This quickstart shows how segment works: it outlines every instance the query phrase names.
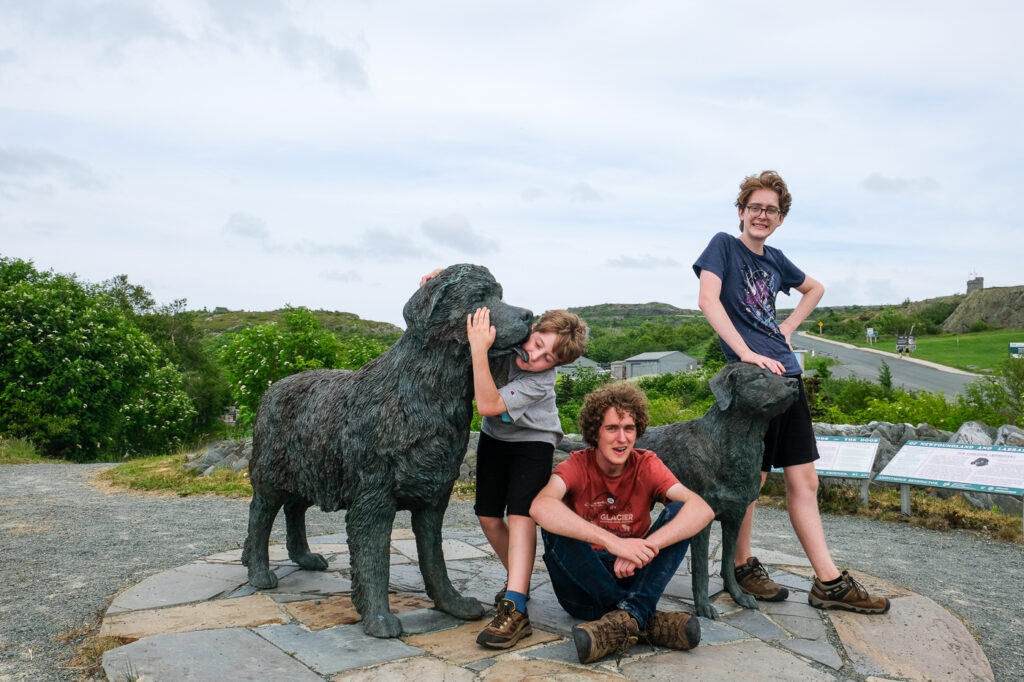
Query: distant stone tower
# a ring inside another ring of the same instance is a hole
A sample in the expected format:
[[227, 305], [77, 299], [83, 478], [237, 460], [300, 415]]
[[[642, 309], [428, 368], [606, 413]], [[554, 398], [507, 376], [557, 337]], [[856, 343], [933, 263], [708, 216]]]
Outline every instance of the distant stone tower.
[[975, 291], [979, 291], [984, 288], [983, 277], [979, 276], [975, 276], [974, 278], [967, 281], [967, 295]]

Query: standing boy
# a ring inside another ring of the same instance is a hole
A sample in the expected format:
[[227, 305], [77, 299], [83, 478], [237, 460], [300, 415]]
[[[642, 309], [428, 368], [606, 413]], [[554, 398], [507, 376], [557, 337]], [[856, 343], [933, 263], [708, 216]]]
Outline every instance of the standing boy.
[[[646, 398], [634, 384], [622, 382], [611, 385], [587, 395], [579, 419], [582, 436], [591, 447], [574, 453], [558, 466], [531, 506], [531, 515], [542, 528], [545, 561], [557, 599], [570, 615], [589, 621], [573, 628], [572, 635], [580, 662], [588, 663], [614, 652], [622, 653], [642, 636], [650, 643], [688, 651], [700, 642], [700, 620], [687, 614], [658, 612], [654, 608], [688, 550], [689, 539], [711, 522], [715, 513], [700, 496], [684, 487], [653, 452], [633, 448], [649, 423]], [[667, 505], [652, 527], [650, 512], [656, 500]]]
[[[784, 221], [793, 200], [783, 179], [771, 170], [744, 179], [736, 202], [741, 233], [738, 238], [718, 232], [693, 266], [700, 281], [699, 306], [719, 336], [722, 348], [729, 362], [748, 362], [782, 375], [800, 378], [802, 372], [791, 346], [791, 335], [814, 309], [824, 294], [824, 285], [803, 273], [782, 252], [764, 243]], [[790, 521], [816, 574], [808, 599], [810, 604], [818, 608], [837, 608], [864, 613], [886, 613], [890, 600], [869, 594], [847, 571], [838, 571], [828, 549], [817, 503], [818, 478], [813, 462], [819, 458], [808, 404], [801, 379], [798, 398], [791, 408], [770, 423], [765, 439], [765, 451], [762, 466], [762, 484], [772, 466], [783, 468]], [[764, 566], [751, 553], [751, 533], [755, 503], [751, 503], [741, 526], [735, 554], [735, 576], [743, 590], [761, 600], [778, 601], [786, 599], [788, 591], [770, 579]], [[779, 291], [788, 294], [792, 287], [803, 295], [793, 312], [781, 323], [776, 322], [775, 298]]]
[[587, 327], [580, 318], [563, 310], [548, 311], [543, 314], [522, 348], [527, 357], [507, 356], [496, 360], [495, 374], [508, 377], [499, 387], [495, 382], [487, 355], [495, 337], [488, 308], [480, 308], [467, 318], [467, 332], [471, 348], [476, 408], [483, 418], [477, 453], [477, 482], [475, 510], [485, 535], [507, 570], [507, 584], [496, 596], [496, 613], [492, 621], [478, 636], [477, 643], [494, 648], [508, 648], [532, 632], [526, 608], [530, 580], [536, 553], [536, 525], [529, 515], [530, 504], [551, 475], [554, 448], [563, 436], [555, 400], [556, 365], [574, 362], [585, 350]]

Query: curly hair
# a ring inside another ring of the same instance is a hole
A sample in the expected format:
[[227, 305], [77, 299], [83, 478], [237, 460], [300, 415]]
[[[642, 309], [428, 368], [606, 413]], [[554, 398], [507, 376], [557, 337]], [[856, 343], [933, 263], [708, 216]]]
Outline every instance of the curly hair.
[[564, 310], [548, 310], [541, 316], [533, 331], [543, 333], [551, 332], [556, 335], [553, 350], [559, 365], [572, 363], [586, 351], [588, 328], [585, 322], [576, 315]]
[[[740, 192], [734, 205], [738, 208], [744, 208], [751, 195], [757, 190], [764, 189], [773, 191], [778, 195], [780, 215], [784, 217], [788, 214], [792, 204], [792, 196], [785, 182], [775, 170], [765, 170], [759, 174], [746, 177], [740, 186]], [[743, 224], [741, 219], [740, 227], [742, 233]]]
[[634, 384], [627, 382], [616, 382], [586, 395], [578, 420], [583, 440], [592, 447], [596, 447], [604, 417], [609, 408], [614, 408], [621, 418], [626, 414], [632, 417], [636, 426], [636, 437], [641, 438], [649, 424], [646, 394]]

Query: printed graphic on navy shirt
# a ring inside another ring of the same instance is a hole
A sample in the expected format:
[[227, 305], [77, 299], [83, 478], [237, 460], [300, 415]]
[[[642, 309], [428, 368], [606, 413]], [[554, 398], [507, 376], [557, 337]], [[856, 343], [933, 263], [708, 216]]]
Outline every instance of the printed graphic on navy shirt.
[[783, 337], [775, 320], [774, 292], [776, 288], [773, 275], [761, 269], [753, 270], [745, 262], [741, 266], [745, 290], [739, 294], [739, 303], [738, 308], [745, 311], [754, 321], [754, 325], [771, 336]]

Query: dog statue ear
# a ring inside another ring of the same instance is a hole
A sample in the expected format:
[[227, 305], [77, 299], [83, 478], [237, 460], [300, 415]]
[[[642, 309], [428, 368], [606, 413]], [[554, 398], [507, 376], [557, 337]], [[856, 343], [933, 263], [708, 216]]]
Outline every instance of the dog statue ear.
[[407, 332], [423, 326], [425, 321], [430, 320], [439, 313], [447, 317], [457, 313], [460, 318], [465, 314], [462, 310], [439, 310], [444, 300], [446, 288], [467, 276], [475, 269], [483, 269], [478, 266], [467, 264], [457, 264], [446, 268], [423, 284], [410, 298], [403, 309], [403, 316], [405, 320]]
[[709, 386], [712, 393], [720, 410], [725, 411], [730, 407], [734, 391], [733, 388], [735, 383], [734, 372], [739, 363], [735, 363], [727, 365], [709, 381]]

